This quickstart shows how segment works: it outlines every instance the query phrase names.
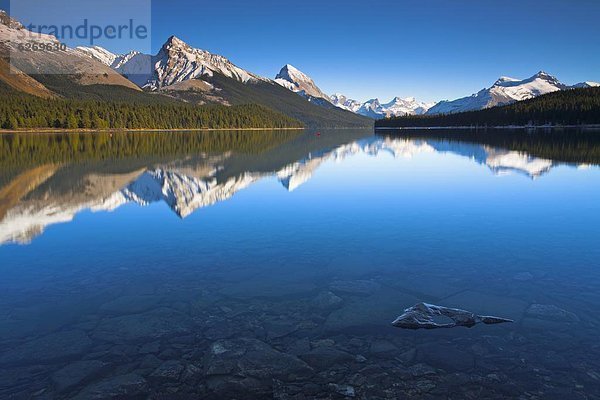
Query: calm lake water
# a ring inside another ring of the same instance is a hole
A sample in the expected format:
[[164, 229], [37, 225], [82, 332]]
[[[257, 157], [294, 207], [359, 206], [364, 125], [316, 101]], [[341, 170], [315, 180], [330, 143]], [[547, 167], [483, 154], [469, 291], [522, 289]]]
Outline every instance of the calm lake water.
[[[397, 134], [345, 130], [314, 132], [242, 132], [0, 136], [0, 398], [276, 399], [438, 399], [599, 399], [600, 387], [600, 133], [555, 132], [525, 133], [404, 132]], [[412, 331], [392, 327], [390, 323], [406, 309], [422, 301], [515, 320], [510, 324]]]

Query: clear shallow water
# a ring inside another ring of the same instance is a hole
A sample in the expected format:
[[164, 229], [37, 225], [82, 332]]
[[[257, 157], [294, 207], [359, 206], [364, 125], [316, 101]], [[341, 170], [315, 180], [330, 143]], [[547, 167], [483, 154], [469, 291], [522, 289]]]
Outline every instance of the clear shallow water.
[[[124, 157], [102, 154], [68, 162], [46, 156], [8, 169], [2, 179], [0, 237], [0, 398], [113, 398], [119, 396], [165, 398], [378, 398], [600, 398], [598, 327], [600, 323], [600, 175], [593, 141], [575, 146], [583, 156], [574, 161], [571, 149], [546, 138], [523, 153], [524, 143], [480, 140], [471, 137], [432, 135], [374, 136], [368, 132], [336, 131], [282, 137], [270, 146], [240, 136], [217, 151], [204, 145], [180, 154], [155, 154], [140, 150]], [[514, 324], [433, 331], [403, 331], [390, 324], [405, 309], [421, 301], [514, 319]]]

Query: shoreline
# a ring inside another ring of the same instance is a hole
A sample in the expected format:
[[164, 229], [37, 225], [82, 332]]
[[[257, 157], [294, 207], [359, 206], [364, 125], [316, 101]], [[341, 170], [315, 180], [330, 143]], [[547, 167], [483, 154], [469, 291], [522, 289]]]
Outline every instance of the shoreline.
[[587, 124], [585, 125], [534, 125], [536, 126], [527, 125], [492, 126], [483, 127], [475, 126], [444, 126], [422, 127], [375, 127], [375, 130], [483, 130], [498, 129], [498, 130], [535, 129], [600, 129], [600, 124]]
[[305, 130], [308, 128], [301, 128], [187, 128], [165, 129], [129, 129], [125, 128], [111, 129], [68, 129], [42, 128], [38, 129], [34, 128], [21, 130], [22, 129], [10, 130], [0, 129], [0, 134], [31, 133], [108, 133], [131, 132], [183, 132], [187, 131], [191, 132], [214, 131], [261, 131], [290, 130]]

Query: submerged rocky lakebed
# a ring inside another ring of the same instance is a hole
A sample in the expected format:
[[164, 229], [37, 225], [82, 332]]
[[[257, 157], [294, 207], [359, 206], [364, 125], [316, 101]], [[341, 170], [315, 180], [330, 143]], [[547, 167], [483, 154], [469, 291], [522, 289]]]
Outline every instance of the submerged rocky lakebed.
[[[17, 194], [20, 177], [34, 168], [15, 171], [3, 178], [0, 259], [0, 397], [10, 399], [168, 399], [402, 399], [554, 399], [600, 399], [600, 346], [598, 339], [600, 295], [600, 171], [592, 161], [569, 162], [482, 143], [403, 137], [377, 137], [365, 132], [322, 132], [320, 137], [309, 133], [257, 151], [217, 151], [170, 157], [64, 163], [26, 192]], [[422, 302], [511, 319], [513, 323], [433, 330], [404, 330], [391, 325], [407, 308]]]

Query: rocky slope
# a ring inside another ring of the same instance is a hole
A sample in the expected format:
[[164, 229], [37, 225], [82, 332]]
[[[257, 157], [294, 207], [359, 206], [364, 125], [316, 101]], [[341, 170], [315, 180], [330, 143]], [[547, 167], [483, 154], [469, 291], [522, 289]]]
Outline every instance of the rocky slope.
[[[6, 62], [10, 56], [10, 64], [21, 73], [34, 78], [44, 75], [60, 75], [63, 80], [68, 80], [77, 85], [109, 85], [120, 86], [137, 91], [141, 91], [139, 87], [101, 62], [84, 56], [75, 49], [68, 48], [64, 50], [54, 50], [54, 46], [60, 46], [59, 41], [53, 36], [28, 32], [20, 23], [8, 17], [3, 11], [0, 17], [0, 54]], [[49, 91], [45, 91], [32, 81], [21, 75], [21, 83], [30, 82], [31, 91], [21, 87], [17, 89], [32, 94], [32, 90], [47, 98]], [[40, 45], [40, 51], [26, 51], [20, 50], [19, 45], [32, 44]], [[44, 49], [41, 45], [50, 46], [52, 50]], [[16, 86], [7, 81], [10, 86]]]

